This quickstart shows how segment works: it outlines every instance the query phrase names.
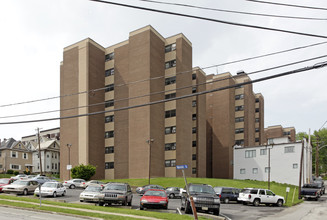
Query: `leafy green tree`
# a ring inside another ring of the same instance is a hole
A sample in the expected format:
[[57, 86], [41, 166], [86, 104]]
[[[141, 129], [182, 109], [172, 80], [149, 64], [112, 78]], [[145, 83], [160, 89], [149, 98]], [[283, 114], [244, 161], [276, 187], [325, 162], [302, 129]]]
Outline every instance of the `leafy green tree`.
[[83, 179], [87, 181], [91, 179], [91, 178], [96, 172], [96, 167], [92, 165], [85, 165], [81, 164], [81, 165], [75, 167], [71, 169], [71, 174], [72, 178], [78, 178]]

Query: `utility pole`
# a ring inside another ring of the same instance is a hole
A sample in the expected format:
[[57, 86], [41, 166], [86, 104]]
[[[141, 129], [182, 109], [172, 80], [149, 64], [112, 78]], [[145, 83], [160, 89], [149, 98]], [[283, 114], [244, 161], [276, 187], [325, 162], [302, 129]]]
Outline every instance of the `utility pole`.
[[316, 164], [315, 168], [316, 174], [316, 178], [318, 178], [319, 174], [319, 136], [317, 135], [316, 141], [317, 139], [316, 148], [316, 156], [315, 154], [316, 158], [316, 163], [314, 164]]
[[298, 198], [301, 199], [301, 187], [302, 173], [303, 161], [304, 145], [304, 140], [302, 140], [302, 147], [300, 161], [300, 167], [299, 171], [300, 169], [299, 181], [299, 185]]
[[268, 188], [270, 191], [270, 168], [271, 170], [270, 163], [270, 148], [268, 148]]
[[41, 154], [40, 139], [40, 128], [37, 128], [37, 132], [38, 142], [39, 154], [40, 168], [40, 175], [44, 174], [42, 172], [42, 165]]
[[148, 183], [150, 186], [151, 171], [151, 143], [154, 142], [154, 139], [150, 139], [146, 141], [149, 145], [149, 170], [148, 179]]

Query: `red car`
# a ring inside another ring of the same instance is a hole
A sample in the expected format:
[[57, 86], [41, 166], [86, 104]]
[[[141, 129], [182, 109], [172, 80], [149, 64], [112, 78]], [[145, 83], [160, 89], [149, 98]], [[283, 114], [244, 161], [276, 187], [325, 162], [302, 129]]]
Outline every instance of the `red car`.
[[3, 178], [1, 179], [0, 180], [0, 192], [3, 192], [2, 189], [3, 186], [11, 184], [13, 181], [14, 183], [14, 179], [8, 178]]
[[146, 207], [147, 208], [155, 208], [160, 207], [166, 209], [168, 208], [168, 200], [166, 192], [164, 190], [154, 189], [148, 189], [141, 198], [140, 201], [140, 210], [142, 210]]

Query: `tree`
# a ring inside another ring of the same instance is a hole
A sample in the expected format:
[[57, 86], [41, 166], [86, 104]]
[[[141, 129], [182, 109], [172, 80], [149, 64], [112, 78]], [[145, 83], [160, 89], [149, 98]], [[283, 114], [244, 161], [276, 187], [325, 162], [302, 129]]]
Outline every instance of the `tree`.
[[81, 164], [81, 165], [75, 167], [71, 169], [71, 175], [73, 179], [78, 178], [86, 180], [86, 181], [91, 179], [90, 178], [96, 173], [96, 167], [92, 165], [85, 165]]

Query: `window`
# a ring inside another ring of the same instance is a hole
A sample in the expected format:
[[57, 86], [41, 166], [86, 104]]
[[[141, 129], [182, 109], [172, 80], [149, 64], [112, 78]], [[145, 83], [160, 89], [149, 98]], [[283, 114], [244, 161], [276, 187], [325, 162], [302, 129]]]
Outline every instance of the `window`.
[[192, 141], [192, 147], [196, 147], [197, 145], [197, 141]]
[[260, 112], [259, 108], [257, 108], [256, 107], [255, 112]]
[[242, 139], [240, 140], [236, 140], [235, 143], [237, 145], [244, 145], [244, 140]]
[[165, 118], [175, 117], [176, 115], [176, 110], [174, 109], [175, 110], [171, 110], [165, 111]]
[[260, 119], [259, 118], [255, 118], [255, 122], [258, 123], [260, 122]]
[[265, 167], [265, 173], [266, 173], [270, 172], [270, 168], [269, 167]]
[[240, 169], [240, 174], [245, 174], [246, 172], [247, 171], [243, 168], [244, 169]]
[[176, 126], [172, 126], [170, 127], [166, 127], [165, 130], [165, 134], [172, 134], [176, 133]]
[[105, 132], [105, 138], [110, 138], [114, 137], [114, 131], [109, 131]]
[[239, 94], [241, 95], [236, 95], [235, 98], [235, 100], [239, 100], [244, 99], [244, 94]]
[[11, 157], [14, 158], [18, 158], [18, 153], [14, 151], [11, 151]]
[[176, 143], [168, 143], [166, 144], [165, 145], [165, 151], [176, 150]]
[[114, 106], [114, 100], [109, 100], [105, 102], [105, 108]]
[[54, 157], [53, 152], [51, 155], [53, 159]]
[[165, 78], [165, 85], [175, 84], [176, 82], [176, 76], [172, 76], [174, 77]]
[[240, 85], [235, 87], [237, 88], [235, 89], [244, 88], [244, 85]]
[[105, 169], [114, 169], [114, 162], [105, 162]]
[[114, 58], [114, 52], [110, 53], [105, 55], [105, 62], [108, 61], [115, 59]]
[[255, 142], [259, 142], [261, 140], [259, 138], [255, 138]]
[[49, 158], [49, 155], [47, 153], [47, 158]]
[[196, 78], [196, 74], [192, 74], [192, 80], [195, 80]]
[[105, 123], [114, 122], [114, 115], [108, 115], [110, 116], [106, 116], [105, 119]]
[[235, 122], [244, 122], [244, 117], [237, 117], [236, 119], [235, 117]]
[[244, 128], [238, 128], [240, 129], [235, 129], [235, 134], [244, 133]]
[[297, 169], [298, 168], [298, 164], [296, 163], [293, 164], [293, 169]]
[[193, 100], [192, 103], [192, 107], [196, 107], [197, 103], [196, 100]]
[[253, 174], [257, 174], [258, 172], [258, 168], [253, 168], [252, 171]]
[[55, 169], [57, 169], [57, 163], [55, 163]]
[[54, 169], [54, 163], [52, 163], [52, 168], [50, 169]]
[[176, 93], [169, 93], [171, 94], [166, 94], [165, 97], [165, 99], [169, 99], [174, 98], [176, 97]]
[[196, 87], [192, 87], [192, 93], [196, 93], [197, 92], [197, 88]]
[[165, 160], [165, 167], [175, 167], [176, 165], [176, 160], [174, 159], [172, 160]]
[[245, 153], [245, 158], [251, 158], [256, 157], [256, 150], [246, 150]]
[[192, 134], [195, 134], [197, 132], [197, 128], [195, 127], [193, 127], [192, 130]]
[[290, 131], [286, 132], [283, 132], [283, 135], [287, 136], [285, 135], [291, 135]]
[[259, 128], [255, 128], [255, 132], [259, 132], [261, 130]]
[[165, 69], [171, 68], [176, 66], [176, 60], [172, 60], [165, 63]]
[[114, 89], [114, 84], [110, 84], [105, 87], [105, 92], [113, 91]]
[[255, 103], [259, 103], [259, 98], [256, 98], [255, 101]]
[[112, 76], [110, 75], [114, 75], [114, 68], [110, 68], [112, 69], [105, 70], [105, 77]]
[[28, 157], [27, 153], [22, 153], [22, 158], [24, 159], [28, 159]]
[[267, 149], [260, 149], [260, 155], [267, 155]]
[[294, 146], [290, 146], [288, 147], [284, 147], [284, 153], [294, 153]]
[[196, 174], [196, 168], [192, 168], [192, 174]]
[[0, 150], [0, 152], [0, 158], [2, 155]]
[[235, 111], [243, 111], [244, 109], [244, 105], [240, 105], [242, 106], [237, 106], [235, 107]]
[[114, 153], [114, 146], [108, 146], [110, 147], [105, 147], [105, 154], [109, 154]]
[[192, 154], [192, 160], [196, 160], [196, 154]]
[[11, 166], [10, 164], [11, 169], [18, 170], [20, 170], [20, 165], [11, 164]]
[[0, 169], [4, 168], [3, 167], [2, 163], [1, 165], [0, 163]]
[[197, 115], [196, 114], [192, 114], [192, 120], [196, 120], [197, 119]]
[[176, 49], [176, 43], [175, 43], [165, 46], [165, 53], [172, 52], [170, 51], [175, 51]]

